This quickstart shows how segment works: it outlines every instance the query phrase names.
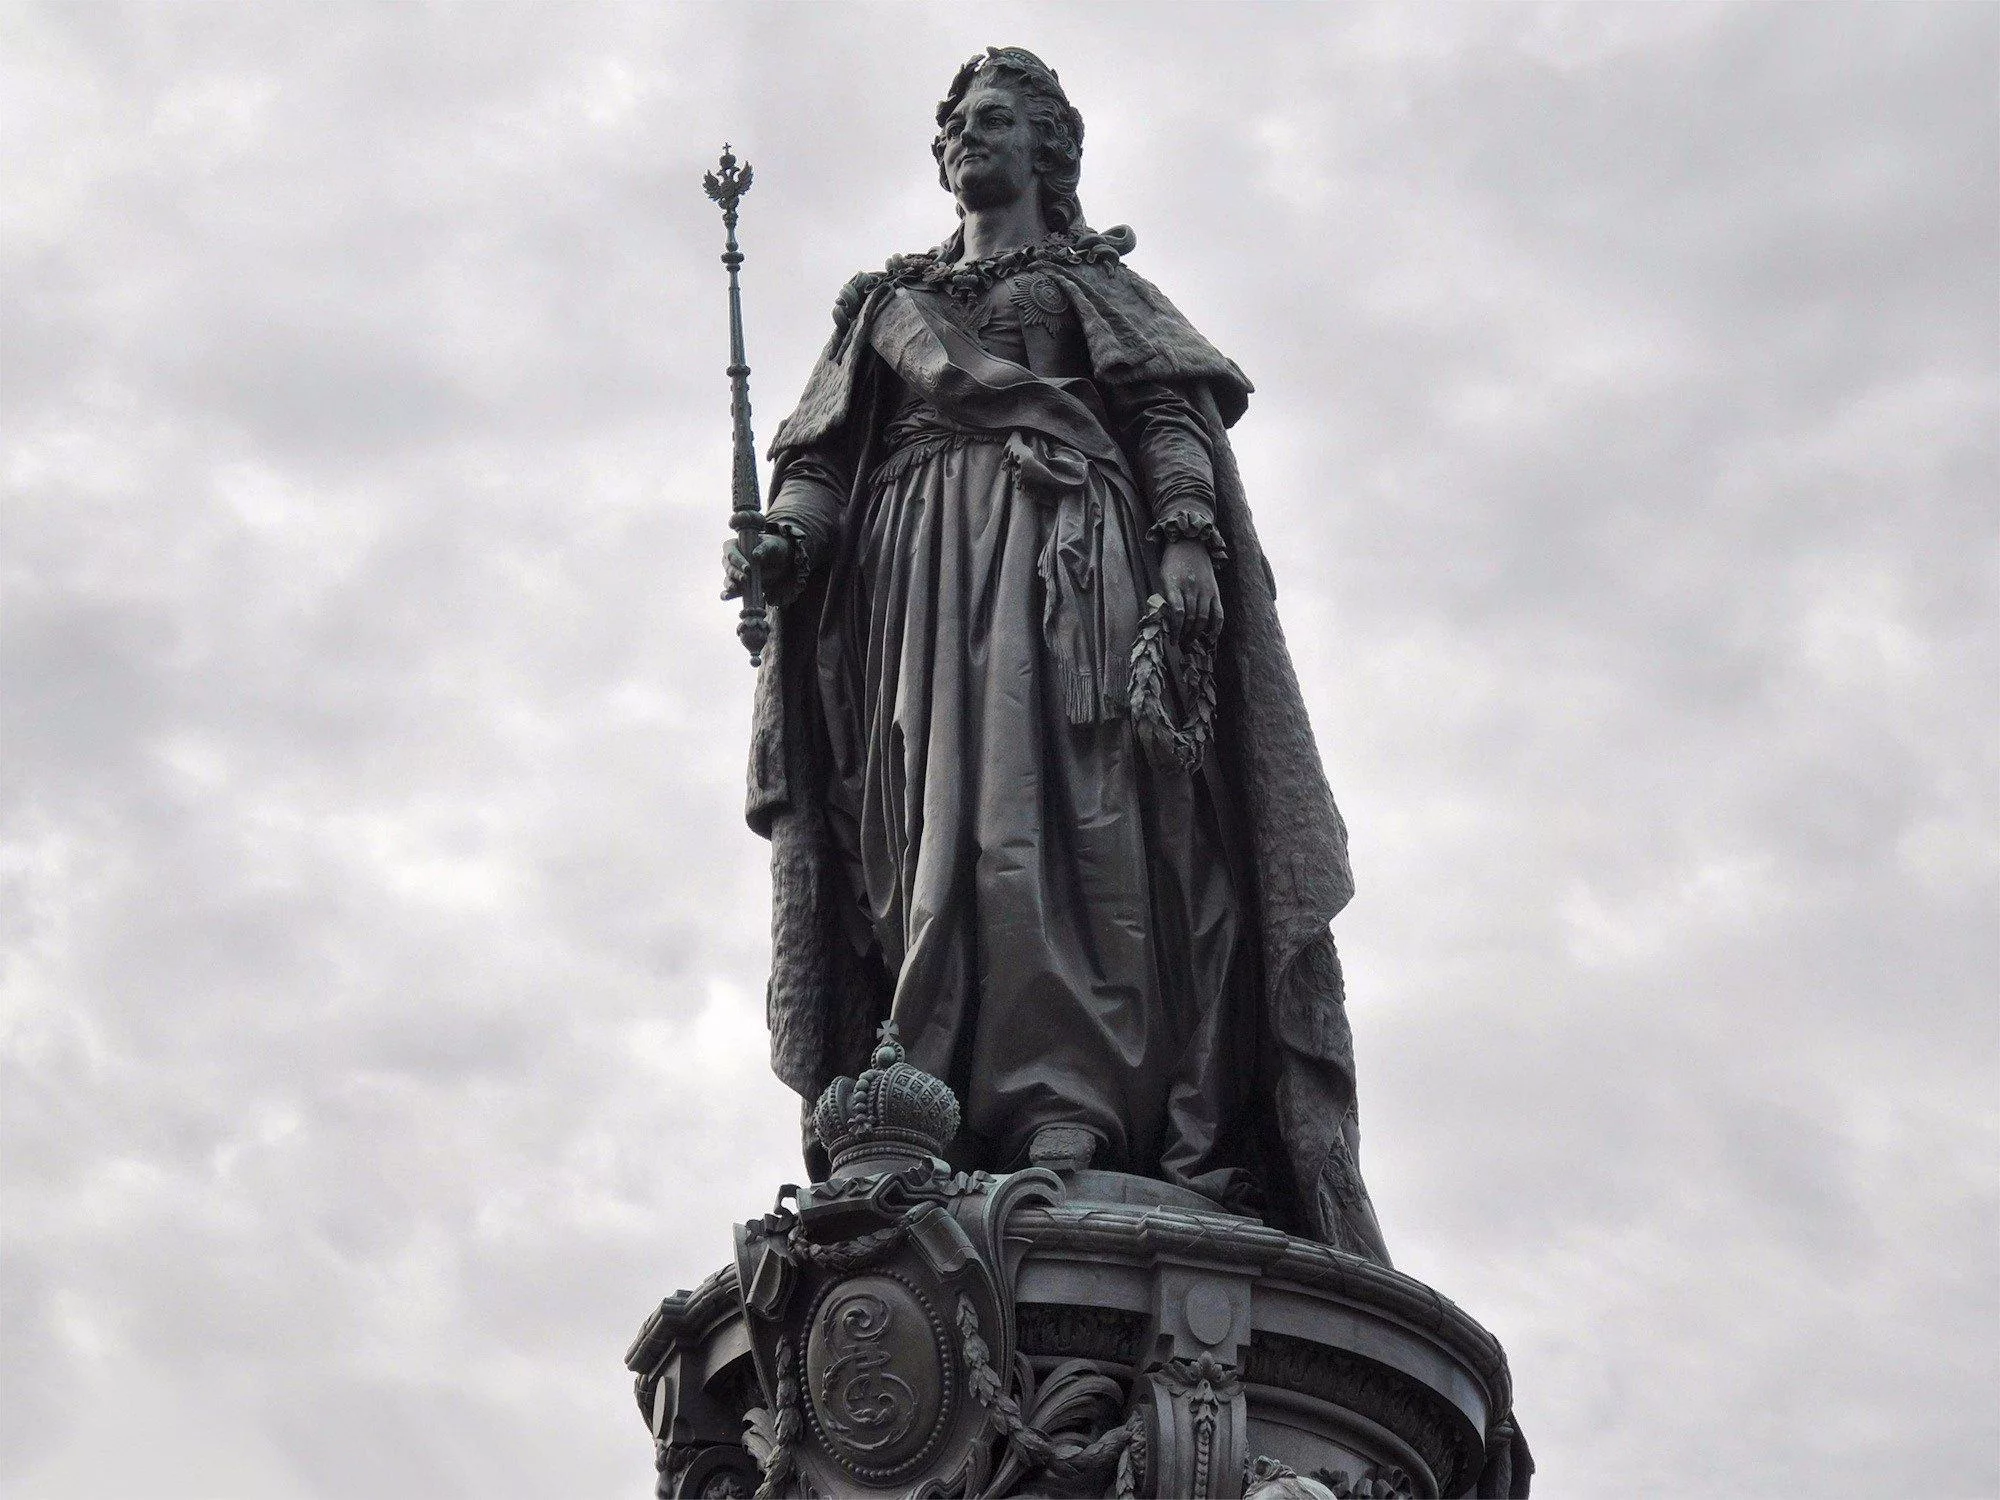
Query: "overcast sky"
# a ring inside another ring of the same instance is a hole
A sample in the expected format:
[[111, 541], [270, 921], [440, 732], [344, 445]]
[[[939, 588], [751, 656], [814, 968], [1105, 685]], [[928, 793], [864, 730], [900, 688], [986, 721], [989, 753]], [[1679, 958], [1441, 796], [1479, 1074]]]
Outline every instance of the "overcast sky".
[[1543, 1496], [2000, 1494], [2000, 1023], [1996, 1023], [2000, 625], [2000, 10], [1988, 5], [1296, 8], [5, 5], [0, 24], [0, 1493], [10, 1500], [631, 1497], [650, 1493], [651, 1455], [620, 1357], [650, 1307], [727, 1259], [730, 1227], [797, 1174], [795, 1106], [764, 1064], [765, 848], [739, 821], [751, 675], [715, 592], [729, 475], [720, 225], [698, 182], [726, 137], [753, 161], [745, 296], [760, 436], [789, 409], [848, 275], [939, 239], [953, 222], [928, 154], [932, 107], [960, 60], [986, 43], [1028, 45], [1056, 66], [1088, 121], [1083, 206], [1259, 385], [1236, 438], [1333, 784], [1352, 829], [1359, 898], [1342, 917], [1370, 1181], [1397, 1263], [1462, 1303], [1508, 1347]]

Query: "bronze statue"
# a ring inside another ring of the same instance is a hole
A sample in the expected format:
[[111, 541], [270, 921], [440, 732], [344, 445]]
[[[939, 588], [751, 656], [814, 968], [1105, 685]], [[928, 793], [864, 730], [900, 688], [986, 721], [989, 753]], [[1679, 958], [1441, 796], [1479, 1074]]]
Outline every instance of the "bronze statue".
[[1084, 125], [1050, 68], [1016, 48], [967, 62], [939, 108], [935, 155], [962, 222], [944, 244], [851, 280], [797, 412], [778, 430], [768, 511], [759, 502], [738, 301], [736, 215], [751, 174], [728, 153], [706, 185], [726, 217], [736, 458], [726, 573], [759, 676], [748, 816], [773, 843], [775, 944], [768, 1007], [776, 1071], [805, 1098], [809, 1182], [780, 1187], [769, 1211], [735, 1224], [733, 1263], [660, 1303], [627, 1352], [663, 1500], [697, 1496], [1182, 1496], [1235, 1500], [1526, 1496], [1533, 1470], [1498, 1341], [1434, 1290], [1391, 1268], [1358, 1170], [1351, 1043], [1329, 921], [1351, 895], [1344, 830], [1322, 773], [1225, 429], [1245, 412], [1250, 383], [1126, 263], [1133, 234], [1088, 227], [1077, 198]]
[[832, 334], [795, 411], [776, 433], [770, 507], [727, 552], [731, 592], [755, 588], [772, 607], [750, 750], [748, 820], [773, 843], [774, 953], [768, 1000], [775, 1071], [810, 1104], [833, 1079], [865, 1069], [881, 1022], [893, 1017], [911, 1062], [948, 1083], [964, 1106], [953, 1166], [1101, 1168], [1161, 1179], [1244, 1216], [1387, 1264], [1387, 1254], [1358, 1169], [1352, 1046], [1330, 920], [1352, 895], [1345, 830], [1322, 771], [1226, 430], [1245, 413], [1251, 383], [1126, 262], [1136, 242], [1129, 229], [1092, 230], [1078, 203], [1083, 123], [1050, 67], [1010, 47], [968, 61], [938, 108], [933, 154], [961, 221], [944, 243], [853, 278], [835, 300]]

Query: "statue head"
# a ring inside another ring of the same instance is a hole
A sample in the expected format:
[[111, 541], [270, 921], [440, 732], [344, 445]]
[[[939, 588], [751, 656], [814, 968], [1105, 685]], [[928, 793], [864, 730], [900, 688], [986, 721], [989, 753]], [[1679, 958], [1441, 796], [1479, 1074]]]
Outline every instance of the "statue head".
[[932, 147], [942, 185], [958, 199], [962, 214], [971, 194], [973, 206], [979, 206], [979, 195], [1013, 191], [1006, 160], [959, 162], [956, 145], [970, 106], [976, 109], [983, 94], [1004, 95], [1023, 134], [1027, 170], [1031, 172], [1045, 221], [1053, 232], [1074, 232], [1084, 226], [1077, 192], [1084, 127], [1080, 113], [1069, 102], [1054, 71], [1033, 54], [1021, 48], [989, 48], [961, 66], [936, 114], [939, 130]]

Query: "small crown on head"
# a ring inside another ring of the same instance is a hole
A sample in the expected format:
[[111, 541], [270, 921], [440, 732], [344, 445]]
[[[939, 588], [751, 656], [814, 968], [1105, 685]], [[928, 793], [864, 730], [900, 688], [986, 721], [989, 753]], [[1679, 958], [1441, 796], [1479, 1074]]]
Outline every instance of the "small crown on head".
[[822, 1093], [813, 1110], [813, 1125], [836, 1170], [862, 1156], [918, 1159], [938, 1156], [958, 1132], [961, 1111], [955, 1094], [942, 1080], [906, 1061], [894, 1021], [882, 1025], [869, 1067], [856, 1078], [838, 1078]]

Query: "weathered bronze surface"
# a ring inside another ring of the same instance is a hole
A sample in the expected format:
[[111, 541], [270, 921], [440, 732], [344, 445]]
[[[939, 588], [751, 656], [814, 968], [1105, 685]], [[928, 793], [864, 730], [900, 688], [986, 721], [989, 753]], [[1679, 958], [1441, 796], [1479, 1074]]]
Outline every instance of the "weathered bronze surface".
[[772, 447], [771, 505], [758, 512], [737, 298], [736, 204], [750, 179], [729, 156], [708, 184], [728, 223], [737, 474], [725, 576], [759, 672], [748, 818], [773, 843], [774, 953], [768, 1000], [775, 1071], [805, 1099], [808, 1184], [737, 1229], [735, 1265], [662, 1305], [627, 1356], [657, 1448], [660, 1495], [1165, 1496], [1525, 1496], [1532, 1465], [1513, 1421], [1507, 1363], [1491, 1336], [1434, 1292], [1392, 1270], [1359, 1169], [1352, 1046], [1330, 921], [1352, 895], [1345, 830], [1322, 771], [1227, 432], [1247, 408], [1250, 382], [1133, 269], [1130, 229], [1092, 230], [1078, 201], [1083, 124], [1050, 68], [1020, 49], [991, 49], [962, 68], [938, 109], [933, 153], [960, 225], [941, 245], [852, 278], [834, 302], [832, 336]]
[[1250, 382], [1127, 263], [1136, 237], [1088, 227], [1077, 196], [1084, 126], [1050, 69], [1011, 48], [969, 62], [940, 106], [934, 152], [961, 224], [941, 245], [855, 277], [836, 299], [831, 340], [773, 446], [772, 501], [752, 552], [729, 548], [731, 584], [761, 587], [777, 618], [759, 688], [750, 767], [750, 823], [773, 841], [775, 945], [769, 999], [775, 1069], [806, 1099], [862, 1066], [876, 1025], [893, 1014], [913, 1061], [950, 1084], [966, 1110], [953, 1164], [1000, 1171], [1043, 1159], [1159, 1178], [1228, 1209], [1387, 1262], [1359, 1165], [1352, 1048], [1330, 919], [1351, 896], [1345, 829], [1324, 777], [1226, 430], [1247, 408]]

